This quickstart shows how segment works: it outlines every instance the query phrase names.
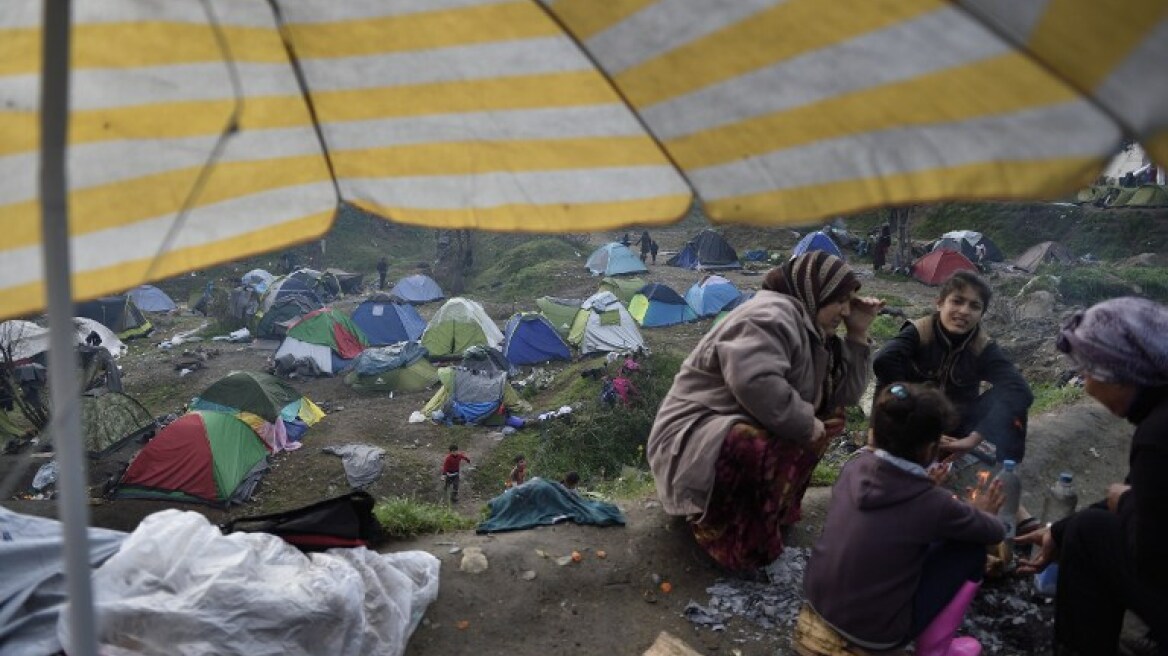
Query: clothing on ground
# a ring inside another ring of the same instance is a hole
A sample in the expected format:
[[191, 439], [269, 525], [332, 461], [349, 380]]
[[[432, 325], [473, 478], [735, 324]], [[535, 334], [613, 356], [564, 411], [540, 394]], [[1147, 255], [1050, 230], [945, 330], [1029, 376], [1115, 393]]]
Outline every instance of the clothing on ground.
[[370, 484], [380, 477], [383, 467], [384, 449], [364, 444], [347, 444], [336, 446], [330, 446], [322, 448], [322, 452], [336, 455], [341, 457], [346, 476], [349, 484], [353, 488], [359, 488]]
[[525, 529], [567, 521], [600, 526], [625, 525], [625, 519], [619, 508], [612, 504], [583, 498], [558, 483], [536, 477], [526, 483], [509, 489], [488, 502], [489, 517], [476, 528], [477, 533], [493, 533]]

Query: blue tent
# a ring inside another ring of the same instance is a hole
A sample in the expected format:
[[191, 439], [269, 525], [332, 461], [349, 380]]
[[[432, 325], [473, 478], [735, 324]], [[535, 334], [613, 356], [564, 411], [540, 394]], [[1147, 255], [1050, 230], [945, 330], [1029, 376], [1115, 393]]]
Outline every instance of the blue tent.
[[176, 304], [165, 292], [158, 288], [150, 285], [142, 285], [127, 293], [130, 298], [140, 310], [148, 312], [168, 312], [176, 309]]
[[740, 294], [739, 290], [729, 281], [725, 278], [720, 276], [709, 276], [694, 285], [686, 292], [685, 300], [701, 317], [712, 316], [724, 309], [738, 298]]
[[402, 302], [417, 304], [423, 304], [444, 299], [445, 295], [438, 284], [431, 277], [421, 274], [415, 274], [399, 280], [388, 294]]
[[518, 313], [510, 318], [504, 330], [505, 338], [503, 349], [504, 357], [512, 364], [517, 366], [535, 364], [555, 360], [571, 360], [571, 355], [568, 345], [560, 336], [547, 318], [537, 313]]
[[388, 294], [376, 294], [356, 307], [351, 316], [353, 322], [364, 332], [371, 346], [379, 346], [419, 340], [426, 326], [426, 322], [411, 305], [395, 303]]
[[617, 275], [643, 273], [649, 271], [642, 261], [632, 250], [618, 242], [612, 242], [595, 250], [587, 260], [586, 267], [595, 275]]
[[821, 231], [815, 231], [803, 237], [794, 248], [792, 252], [792, 258], [807, 252], [819, 250], [826, 252], [842, 259], [846, 259], [836, 244], [828, 235]]
[[645, 327], [653, 327], [666, 326], [696, 320], [697, 314], [677, 292], [662, 283], [653, 283], [645, 286], [629, 303], [629, 312], [638, 324]]

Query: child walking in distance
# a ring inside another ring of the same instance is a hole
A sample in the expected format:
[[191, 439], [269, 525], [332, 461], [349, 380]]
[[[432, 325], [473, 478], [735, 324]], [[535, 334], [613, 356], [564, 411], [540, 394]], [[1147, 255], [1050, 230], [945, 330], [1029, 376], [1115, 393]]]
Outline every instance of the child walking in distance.
[[880, 392], [874, 404], [869, 444], [845, 465], [834, 487], [824, 528], [811, 554], [804, 581], [807, 602], [800, 614], [793, 643], [800, 655], [851, 653], [850, 647], [878, 651], [896, 649], [914, 640], [919, 656], [954, 656], [980, 653], [980, 645], [972, 638], [953, 638], [980, 584], [986, 560], [986, 546], [1001, 542], [1006, 530], [996, 514], [1004, 500], [1000, 481], [979, 488], [972, 502], [962, 501], [938, 484], [928, 468], [939, 455], [942, 436], [955, 419], [953, 407], [940, 390], [920, 385], [894, 382]]
[[461, 466], [462, 462], [470, 463], [471, 461], [464, 452], [459, 451], [458, 445], [450, 444], [448, 454], [445, 458], [442, 467], [442, 475], [444, 482], [444, 496], [449, 493], [451, 503], [457, 503], [460, 483]]

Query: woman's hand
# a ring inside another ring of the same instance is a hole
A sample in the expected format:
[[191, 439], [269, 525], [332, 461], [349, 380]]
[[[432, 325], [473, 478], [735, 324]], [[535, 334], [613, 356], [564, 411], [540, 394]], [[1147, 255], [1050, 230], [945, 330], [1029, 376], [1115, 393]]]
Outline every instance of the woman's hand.
[[878, 314], [879, 310], [885, 306], [885, 301], [874, 297], [853, 297], [850, 302], [849, 313], [844, 318], [844, 323], [846, 327], [848, 337], [857, 340], [867, 340], [869, 327]]
[[1018, 558], [1017, 574], [1031, 574], [1043, 570], [1052, 562], [1056, 560], [1055, 545], [1049, 525], [1015, 539], [1016, 551], [1021, 552], [1017, 545], [1039, 545], [1039, 550], [1028, 558]]
[[940, 446], [941, 450], [951, 453], [957, 453], [962, 454], [967, 453], [977, 447], [983, 439], [981, 435], [975, 431], [964, 438], [957, 438], [952, 436], [944, 435], [941, 437]]
[[928, 467], [927, 472], [930, 479], [938, 486], [943, 486], [951, 478], [952, 462], [947, 459], [946, 460], [934, 463]]
[[824, 422], [817, 418], [813, 418], [813, 426], [810, 445], [813, 450], [818, 451], [826, 448], [827, 444], [830, 439], [827, 432]]
[[1117, 513], [1120, 500], [1124, 493], [1131, 489], [1131, 486], [1119, 483], [1114, 483], [1108, 486], [1106, 496], [1106, 501], [1108, 510], [1113, 513]]

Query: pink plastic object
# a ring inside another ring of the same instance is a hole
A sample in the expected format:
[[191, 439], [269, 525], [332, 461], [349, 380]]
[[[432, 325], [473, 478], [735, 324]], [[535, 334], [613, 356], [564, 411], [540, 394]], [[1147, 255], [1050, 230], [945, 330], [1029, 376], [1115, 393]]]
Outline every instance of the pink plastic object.
[[965, 613], [980, 587], [980, 582], [972, 582], [966, 581], [954, 597], [930, 624], [922, 632], [916, 639], [916, 655], [921, 656], [980, 656], [982, 649], [980, 644], [976, 639], [969, 637], [954, 638], [955, 634], [963, 619]]

